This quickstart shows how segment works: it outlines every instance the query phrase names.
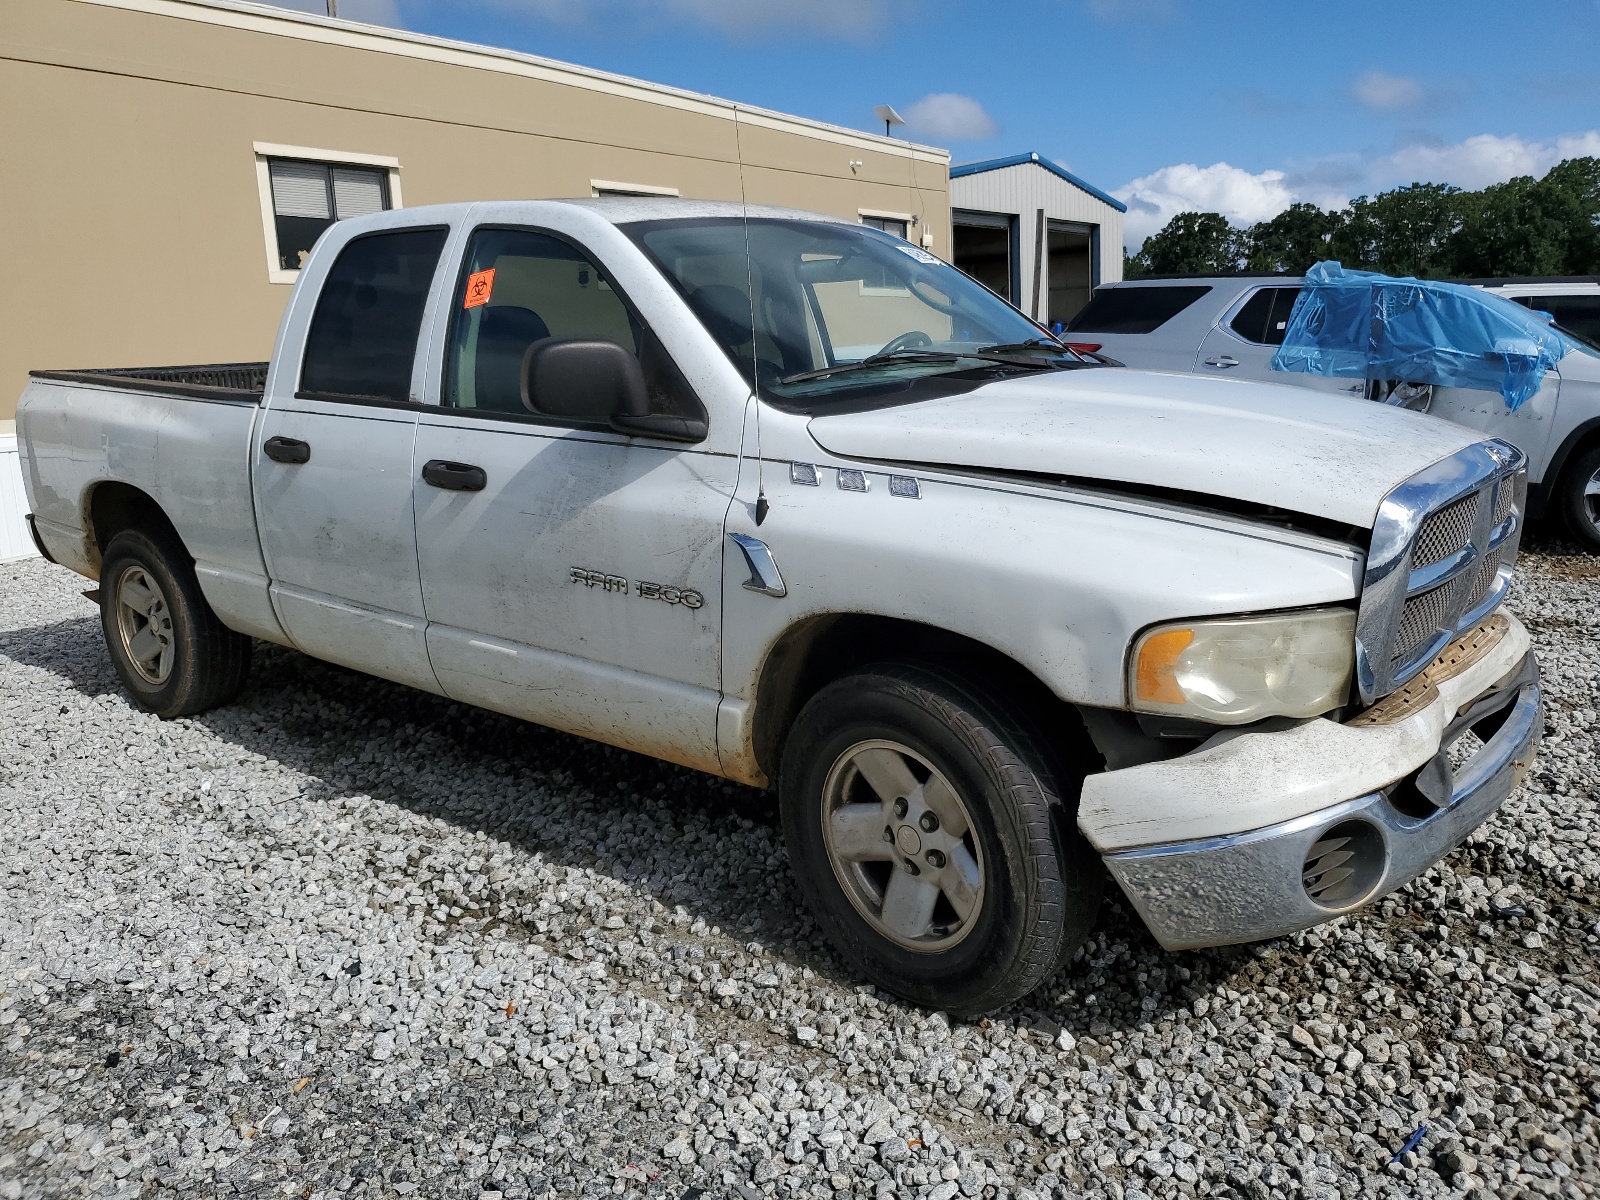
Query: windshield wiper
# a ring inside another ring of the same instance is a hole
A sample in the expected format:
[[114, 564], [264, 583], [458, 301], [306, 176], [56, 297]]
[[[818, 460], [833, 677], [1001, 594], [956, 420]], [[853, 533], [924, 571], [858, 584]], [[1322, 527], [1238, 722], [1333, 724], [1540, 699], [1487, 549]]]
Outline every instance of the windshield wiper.
[[917, 350], [901, 350], [886, 354], [880, 352], [856, 362], [838, 364], [814, 370], [794, 374], [780, 378], [778, 382], [785, 385], [897, 362], [932, 361], [954, 361], [967, 355], [950, 352], [933, 352]]
[[985, 353], [1021, 352], [1034, 349], [1045, 349], [1054, 351], [1067, 352], [1069, 348], [1054, 338], [1035, 338], [1026, 341], [1004, 344], [996, 344], [980, 347], [979, 351]]

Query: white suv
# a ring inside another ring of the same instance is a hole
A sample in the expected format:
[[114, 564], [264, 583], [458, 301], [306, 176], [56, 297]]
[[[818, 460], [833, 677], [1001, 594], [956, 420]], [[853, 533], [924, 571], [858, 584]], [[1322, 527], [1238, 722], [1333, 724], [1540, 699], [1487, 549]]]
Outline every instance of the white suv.
[[1303, 281], [1300, 276], [1242, 275], [1214, 277], [1150, 277], [1102, 285], [1061, 336], [1072, 346], [1114, 358], [1129, 366], [1284, 383], [1357, 398], [1382, 396], [1509, 441], [1529, 456], [1529, 516], [1551, 510], [1586, 547], [1600, 553], [1600, 349], [1600, 280], [1479, 281], [1479, 286], [1551, 315], [1579, 346], [1551, 370], [1540, 392], [1512, 413], [1497, 394], [1458, 388], [1387, 388], [1359, 381], [1271, 370]]

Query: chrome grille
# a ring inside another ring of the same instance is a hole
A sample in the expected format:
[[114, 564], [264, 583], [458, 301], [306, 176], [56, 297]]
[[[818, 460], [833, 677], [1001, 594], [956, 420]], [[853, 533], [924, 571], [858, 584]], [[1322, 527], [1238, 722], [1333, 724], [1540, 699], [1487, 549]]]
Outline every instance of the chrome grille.
[[1399, 629], [1391, 656], [1391, 661], [1402, 665], [1422, 647], [1434, 639], [1449, 614], [1456, 609], [1454, 593], [1458, 590], [1454, 580], [1421, 595], [1409, 598], [1404, 602]]
[[1503, 560], [1499, 554], [1495, 554], [1479, 564], [1472, 576], [1466, 602], [1463, 607], [1467, 610], [1474, 610], [1485, 600], [1494, 584]]
[[1416, 536], [1412, 562], [1413, 569], [1432, 565], [1445, 560], [1469, 545], [1475, 528], [1480, 500], [1479, 493], [1472, 493], [1446, 506], [1425, 519]]
[[1500, 485], [1497, 496], [1493, 520], [1495, 526], [1500, 525], [1510, 513], [1515, 501], [1515, 495], [1516, 489], [1513, 481], [1508, 479]]
[[1501, 565], [1514, 565], [1522, 525], [1521, 499], [1525, 492], [1525, 456], [1509, 444], [1495, 440], [1476, 443], [1423, 470], [1391, 491], [1378, 510], [1367, 560], [1356, 630], [1356, 675], [1360, 701], [1370, 705], [1419, 673], [1453, 638], [1500, 603], [1510, 581], [1499, 577]]

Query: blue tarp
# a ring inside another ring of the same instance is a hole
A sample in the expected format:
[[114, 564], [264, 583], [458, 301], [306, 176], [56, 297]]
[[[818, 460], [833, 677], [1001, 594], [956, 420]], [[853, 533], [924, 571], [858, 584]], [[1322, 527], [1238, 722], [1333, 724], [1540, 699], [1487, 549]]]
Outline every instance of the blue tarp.
[[1343, 269], [1339, 262], [1318, 262], [1308, 272], [1287, 325], [1284, 342], [1271, 361], [1274, 370], [1353, 379], [1393, 380], [1500, 392], [1508, 408], [1515, 411], [1541, 388], [1544, 374], [1575, 345], [1532, 311], [1506, 299], [1469, 286]]

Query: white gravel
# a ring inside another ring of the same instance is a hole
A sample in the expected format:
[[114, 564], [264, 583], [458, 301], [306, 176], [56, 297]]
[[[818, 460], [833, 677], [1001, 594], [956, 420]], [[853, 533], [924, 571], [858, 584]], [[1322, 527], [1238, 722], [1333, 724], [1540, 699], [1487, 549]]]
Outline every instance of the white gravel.
[[[1163, 954], [1123, 906], [1109, 905], [1086, 951], [1023, 1006], [967, 1025], [857, 987], [799, 911], [769, 797], [263, 647], [242, 701], [200, 718], [164, 723], [134, 710], [114, 680], [81, 579], [38, 561], [0, 566], [0, 1197], [377, 1196], [986, 1197], [1577, 1195], [1600, 1195], [1596, 765], [1600, 672], [1600, 563], [1551, 550], [1528, 557], [1515, 606], [1533, 627], [1549, 685], [1548, 735], [1539, 767], [1498, 817], [1442, 866], [1367, 914], [1259, 947]], [[1394, 1165], [1389, 1160], [1421, 1125], [1428, 1134]]]

